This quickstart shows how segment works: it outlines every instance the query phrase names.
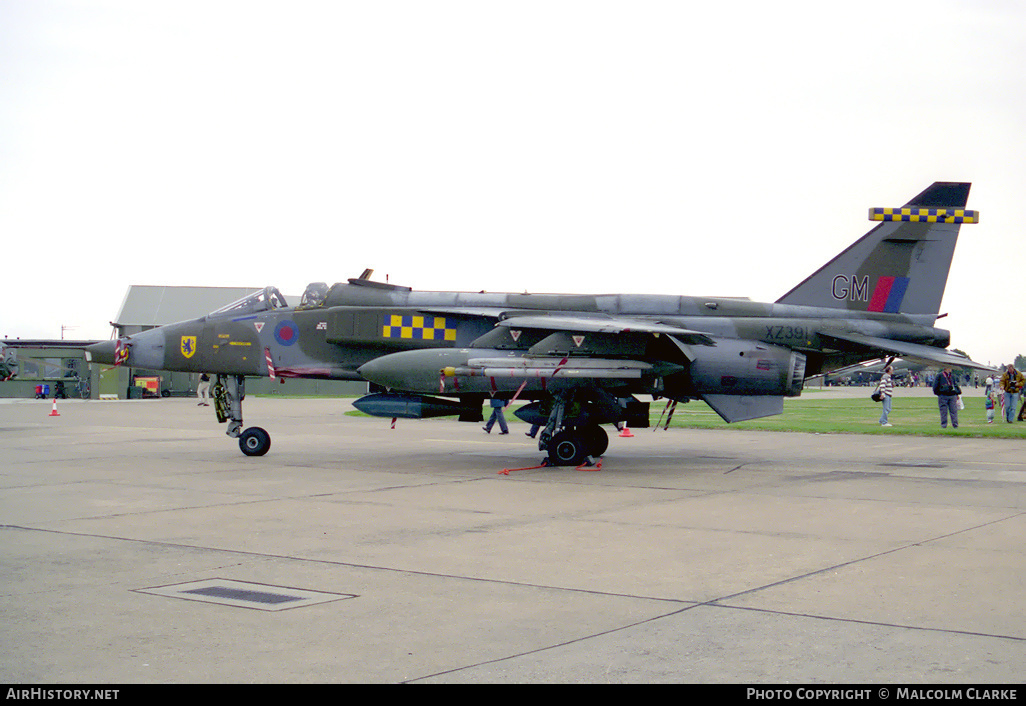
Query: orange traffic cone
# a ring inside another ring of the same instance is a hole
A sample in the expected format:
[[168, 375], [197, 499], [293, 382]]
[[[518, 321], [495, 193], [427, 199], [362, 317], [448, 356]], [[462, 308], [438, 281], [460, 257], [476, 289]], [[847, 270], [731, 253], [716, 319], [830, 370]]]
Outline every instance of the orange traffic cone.
[[632, 438], [634, 437], [633, 433], [629, 429], [626, 423], [625, 423], [621, 432], [618, 436], [624, 438]]
[[57, 401], [56, 396], [53, 401], [53, 404], [52, 409], [49, 415], [49, 416], [53, 417], [62, 416], [58, 413], [57, 408]]

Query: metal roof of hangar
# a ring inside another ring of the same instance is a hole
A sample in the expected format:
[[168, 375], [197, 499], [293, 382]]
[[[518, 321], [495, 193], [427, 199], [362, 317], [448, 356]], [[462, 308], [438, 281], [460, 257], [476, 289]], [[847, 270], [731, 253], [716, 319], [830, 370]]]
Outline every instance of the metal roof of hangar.
[[[262, 286], [250, 287], [223, 287], [130, 285], [114, 323], [119, 326], [138, 326], [147, 327], [158, 326], [201, 317], [263, 288]], [[287, 297], [291, 305], [293, 298]]]

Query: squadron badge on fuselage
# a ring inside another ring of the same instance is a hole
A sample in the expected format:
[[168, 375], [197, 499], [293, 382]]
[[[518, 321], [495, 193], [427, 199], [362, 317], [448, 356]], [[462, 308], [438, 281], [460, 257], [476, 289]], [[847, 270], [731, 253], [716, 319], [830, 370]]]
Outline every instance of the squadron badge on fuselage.
[[184, 358], [190, 358], [195, 354], [197, 338], [194, 334], [189, 336], [182, 336], [181, 341], [181, 352]]

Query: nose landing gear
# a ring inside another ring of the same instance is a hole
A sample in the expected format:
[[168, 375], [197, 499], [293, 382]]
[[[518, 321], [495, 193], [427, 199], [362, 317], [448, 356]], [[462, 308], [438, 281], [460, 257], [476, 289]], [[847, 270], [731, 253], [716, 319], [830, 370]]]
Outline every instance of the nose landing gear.
[[245, 380], [243, 376], [233, 376], [218, 374], [217, 379], [211, 391], [217, 418], [220, 423], [229, 422], [226, 434], [230, 437], [239, 439], [240, 450], [247, 456], [261, 456], [267, 453], [271, 444], [270, 434], [261, 427], [252, 427], [242, 430], [242, 402], [245, 396]]
[[270, 435], [263, 428], [257, 427], [250, 427], [241, 433], [239, 437], [239, 443], [241, 451], [246, 455], [253, 456], [261, 456], [267, 453], [271, 444]]

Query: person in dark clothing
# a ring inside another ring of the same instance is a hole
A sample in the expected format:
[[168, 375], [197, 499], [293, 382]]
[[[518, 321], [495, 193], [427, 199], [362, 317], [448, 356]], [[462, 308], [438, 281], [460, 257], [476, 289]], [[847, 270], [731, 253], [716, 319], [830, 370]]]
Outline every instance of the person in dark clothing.
[[[1004, 393], [1004, 411], [1007, 423], [1012, 423], [1014, 420], [1016, 407], [1018, 406], [1019, 397], [1026, 383], [1026, 379], [1023, 374], [1015, 369], [1014, 365], [1008, 364], [1005, 372], [1000, 379], [1000, 386]], [[1018, 419], [1022, 420], [1021, 412]]]
[[950, 415], [953, 429], [958, 427], [958, 397], [962, 392], [956, 381], [951, 368], [947, 367], [934, 379], [933, 392], [938, 398], [941, 427], [945, 429]]
[[486, 424], [483, 428], [486, 433], [490, 433], [492, 428], [497, 421], [500, 428], [500, 434], [508, 434], [508, 427], [504, 415], [503, 410], [505, 403], [501, 398], [493, 396], [490, 401], [490, 406], [492, 410], [491, 416]]

